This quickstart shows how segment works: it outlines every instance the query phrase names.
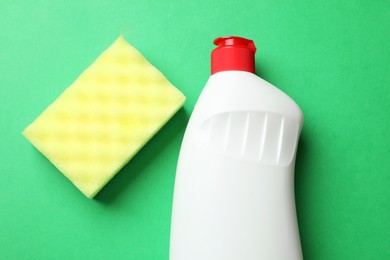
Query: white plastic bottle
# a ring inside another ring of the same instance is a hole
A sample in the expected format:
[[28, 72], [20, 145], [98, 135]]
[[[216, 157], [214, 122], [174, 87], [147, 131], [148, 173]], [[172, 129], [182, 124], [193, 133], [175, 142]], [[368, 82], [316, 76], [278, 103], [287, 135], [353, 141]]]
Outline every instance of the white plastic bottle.
[[172, 215], [170, 249], [170, 260], [289, 260], [302, 259], [302, 254], [296, 215], [294, 193], [294, 170], [297, 145], [303, 122], [302, 112], [295, 102], [280, 90], [254, 74], [254, 55], [256, 50], [253, 41], [239, 37], [221, 37], [213, 42], [218, 46], [212, 53], [212, 73], [196, 105], [187, 127], [181, 148], [176, 177]]

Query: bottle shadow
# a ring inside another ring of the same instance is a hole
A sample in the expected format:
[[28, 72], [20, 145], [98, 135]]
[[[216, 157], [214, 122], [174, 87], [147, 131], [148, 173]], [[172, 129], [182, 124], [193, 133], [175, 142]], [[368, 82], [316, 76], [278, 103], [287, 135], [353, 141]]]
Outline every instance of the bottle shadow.
[[305, 217], [307, 210], [305, 207], [305, 200], [307, 197], [306, 191], [308, 190], [308, 185], [310, 185], [308, 182], [308, 169], [307, 167], [310, 155], [307, 141], [308, 139], [307, 134], [305, 130], [303, 130], [300, 137], [298, 145], [295, 168], [295, 196], [297, 216], [300, 235], [301, 241], [301, 246], [303, 251], [303, 255], [305, 255], [305, 247], [307, 239], [310, 239], [304, 234], [308, 234], [307, 230], [311, 228], [306, 225], [307, 221]]
[[297, 194], [300, 195], [304, 195], [300, 192], [303, 191], [306, 184], [306, 178], [307, 176], [306, 169], [305, 165], [307, 165], [308, 155], [307, 138], [306, 134], [307, 135], [305, 130], [303, 130], [300, 136], [297, 152], [296, 158], [295, 171], [295, 189]]
[[184, 109], [182, 107], [157, 133], [120, 171], [116, 174], [106, 187], [103, 188], [94, 198], [95, 201], [106, 204], [111, 204], [127, 189], [131, 189], [132, 184], [139, 175], [144, 173], [147, 165], [154, 162], [152, 160], [160, 154], [164, 152], [165, 148], [171, 140], [179, 134], [183, 133], [188, 121], [189, 117]]

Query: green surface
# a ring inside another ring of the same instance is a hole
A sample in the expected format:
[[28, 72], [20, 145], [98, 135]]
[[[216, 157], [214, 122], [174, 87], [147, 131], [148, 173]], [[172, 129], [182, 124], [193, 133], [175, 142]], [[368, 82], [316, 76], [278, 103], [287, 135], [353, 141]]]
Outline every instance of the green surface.
[[[259, 75], [279, 87], [297, 101], [306, 116], [297, 158], [296, 181], [296, 198], [303, 250], [306, 259], [390, 259], [390, 2], [385, 0], [371, 1], [305, 1], [301, 0], [217, 1], [21, 1], [1, 0], [0, 5], [0, 134], [1, 138], [0, 209], [0, 259], [115, 259], [156, 260], [168, 258], [170, 215], [176, 162], [186, 123], [196, 101], [209, 75], [209, 55], [214, 37], [224, 35], [240, 35], [253, 39], [258, 47], [256, 66]], [[21, 136], [20, 132], [75, 79], [119, 34], [123, 35], [169, 78], [188, 97], [185, 106], [93, 200], [88, 200], [34, 148]]]

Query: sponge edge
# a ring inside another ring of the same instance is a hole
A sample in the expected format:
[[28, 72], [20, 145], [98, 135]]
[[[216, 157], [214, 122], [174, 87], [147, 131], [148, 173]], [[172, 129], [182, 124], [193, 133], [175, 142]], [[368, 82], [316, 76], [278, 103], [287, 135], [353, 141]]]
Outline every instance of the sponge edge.
[[182, 106], [185, 101], [184, 95], [169, 82], [160, 71], [153, 66], [134, 48], [122, 37], [119, 37], [110, 47], [99, 56], [97, 60], [84, 71], [69, 88], [68, 88], [32, 123], [23, 131], [23, 135], [44, 155], [82, 192], [89, 198], [93, 198], [102, 188], [157, 132]]

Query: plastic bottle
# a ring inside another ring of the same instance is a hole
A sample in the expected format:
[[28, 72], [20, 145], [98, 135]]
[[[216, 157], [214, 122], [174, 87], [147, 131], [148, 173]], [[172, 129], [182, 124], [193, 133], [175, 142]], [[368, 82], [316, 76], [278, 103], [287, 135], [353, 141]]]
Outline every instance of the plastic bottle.
[[239, 37], [220, 37], [213, 42], [218, 46], [212, 53], [211, 75], [196, 105], [187, 127], [180, 152], [175, 185], [171, 229], [170, 252], [170, 260], [289, 260], [302, 259], [302, 254], [296, 215], [294, 193], [294, 170], [297, 145], [303, 122], [302, 112], [295, 102], [281, 91], [255, 74], [254, 57], [256, 50], [253, 41]]

